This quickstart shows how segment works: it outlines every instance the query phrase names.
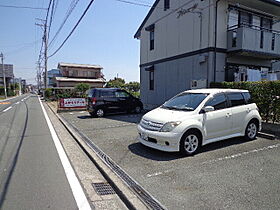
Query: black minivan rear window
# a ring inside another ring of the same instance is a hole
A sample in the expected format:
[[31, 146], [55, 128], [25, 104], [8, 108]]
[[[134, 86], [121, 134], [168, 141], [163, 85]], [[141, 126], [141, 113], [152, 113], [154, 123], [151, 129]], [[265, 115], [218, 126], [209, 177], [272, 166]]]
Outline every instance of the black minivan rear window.
[[88, 93], [88, 97], [95, 97], [95, 89], [90, 89]]
[[101, 93], [101, 97], [114, 97], [115, 96], [114, 91], [108, 90], [102, 90]]

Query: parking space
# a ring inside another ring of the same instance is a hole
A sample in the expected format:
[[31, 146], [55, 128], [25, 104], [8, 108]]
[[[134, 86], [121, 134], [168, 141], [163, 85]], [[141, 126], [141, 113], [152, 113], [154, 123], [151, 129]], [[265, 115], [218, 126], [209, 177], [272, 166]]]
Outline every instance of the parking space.
[[280, 209], [280, 141], [261, 138], [247, 142], [240, 138], [236, 138], [215, 143], [205, 146], [199, 154], [191, 157], [184, 157], [177, 153], [168, 153], [155, 150], [144, 146], [137, 142], [137, 131], [136, 127], [142, 116], [141, 114], [128, 114], [112, 115], [101, 118], [91, 118], [87, 112], [75, 112], [71, 113], [60, 113], [64, 118], [92, 140], [99, 148], [109, 156], [133, 178], [165, 206], [169, 209], [227, 209]]

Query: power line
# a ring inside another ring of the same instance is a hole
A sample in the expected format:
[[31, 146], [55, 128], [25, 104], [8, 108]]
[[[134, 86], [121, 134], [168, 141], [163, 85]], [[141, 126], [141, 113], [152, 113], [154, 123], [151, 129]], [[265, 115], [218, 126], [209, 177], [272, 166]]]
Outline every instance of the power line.
[[67, 20], [73, 11], [79, 1], [80, 0], [73, 0], [70, 5], [70, 6], [67, 11], [66, 14], [66, 15], [62, 23], [59, 28], [50, 42], [49, 47], [50, 48], [52, 44], [53, 44], [57, 37], [60, 32], [65, 24]]
[[87, 7], [78, 21], [74, 27], [66, 38], [63, 42], [58, 48], [55, 52], [48, 57], [49, 58], [56, 54], [62, 47], [66, 42], [75, 30], [85, 15], [94, 1], [95, 0], [91, 0]]
[[36, 7], [22, 6], [8, 5], [0, 5], [0, 7], [9, 8], [23, 9], [27, 9], [40, 10], [47, 10], [47, 8], [40, 8]]
[[49, 37], [51, 27], [53, 19], [54, 13], [55, 0], [53, 0], [52, 3], [51, 13], [50, 18], [49, 26], [48, 35], [47, 36]]
[[148, 7], [152, 8], [153, 6], [149, 4], [143, 3], [138, 3], [125, 0], [114, 0], [116, 1], [128, 4], [136, 5], [139, 6]]

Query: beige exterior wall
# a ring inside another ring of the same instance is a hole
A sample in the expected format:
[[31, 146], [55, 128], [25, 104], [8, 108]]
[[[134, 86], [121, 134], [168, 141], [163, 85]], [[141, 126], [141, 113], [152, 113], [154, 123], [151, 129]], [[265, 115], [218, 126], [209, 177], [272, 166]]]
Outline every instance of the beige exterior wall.
[[[80, 68], [72, 67], [60, 67], [61, 71], [63, 76], [75, 77], [83, 78], [100, 78], [101, 76], [101, 69]], [[77, 73], [77, 75], [73, 76], [71, 75], [71, 71], [73, 73], [75, 70]], [[93, 71], [93, 75], [92, 73]], [[94, 75], [96, 76], [93, 76]]]
[[[195, 0], [181, 8], [186, 9], [190, 8], [196, 4], [198, 5], [194, 12], [202, 11], [202, 25], [200, 26], [200, 18], [198, 13], [186, 13], [178, 19], [178, 12], [171, 12], [190, 1], [186, 0], [170, 0], [170, 9], [164, 11], [164, 1], [161, 0], [141, 30], [140, 45], [140, 64], [143, 64], [162, 59], [206, 48], [215, 46], [215, 8], [216, 0]], [[217, 30], [217, 47], [220, 48], [227, 49], [227, 35], [228, 13], [228, 9], [229, 5], [238, 5], [241, 7], [265, 14], [280, 16], [280, 8], [260, 1], [252, 0], [220, 0], [218, 3]], [[149, 49], [150, 44], [149, 40], [150, 32], [145, 30], [146, 27], [155, 23], [155, 32], [154, 51]], [[280, 31], [280, 23], [273, 25], [273, 30]], [[202, 28], [202, 41], [200, 44], [200, 27]]]
[[[164, 11], [164, 1], [161, 0], [142, 29], [141, 34], [141, 53], [140, 62], [141, 64], [150, 62], [156, 60], [178, 55], [208, 47], [213, 46], [213, 34], [211, 33], [212, 27], [209, 32], [209, 26], [214, 25], [213, 18], [214, 17], [213, 10], [213, 5], [211, 5], [212, 0], [204, 0], [206, 1], [196, 0], [181, 8], [188, 9], [192, 7], [196, 4], [198, 5], [194, 12], [199, 12], [199, 8], [205, 8], [202, 11], [202, 22], [198, 13], [187, 13], [178, 18], [178, 13], [172, 11], [187, 3], [187, 0], [170, 0], [170, 9]], [[150, 32], [145, 30], [146, 27], [155, 23], [155, 49], [150, 51], [149, 44], [149, 40]], [[202, 28], [202, 41], [200, 44], [200, 28]], [[202, 27], [200, 27], [201, 21], [202, 23]]]

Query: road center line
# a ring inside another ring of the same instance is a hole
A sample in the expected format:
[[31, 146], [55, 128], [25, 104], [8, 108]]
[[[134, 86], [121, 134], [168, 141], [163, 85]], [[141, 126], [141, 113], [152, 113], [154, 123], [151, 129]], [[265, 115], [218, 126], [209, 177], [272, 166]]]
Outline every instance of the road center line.
[[11, 109], [13, 107], [11, 106], [2, 111], [5, 112]]
[[90, 205], [79, 182], [72, 167], [60, 141], [49, 118], [43, 105], [39, 97], [38, 98], [40, 104], [49, 128], [52, 138], [56, 148], [62, 164], [68, 181], [74, 197], [78, 207], [78, 209], [84, 209], [86, 210], [91, 209]]

